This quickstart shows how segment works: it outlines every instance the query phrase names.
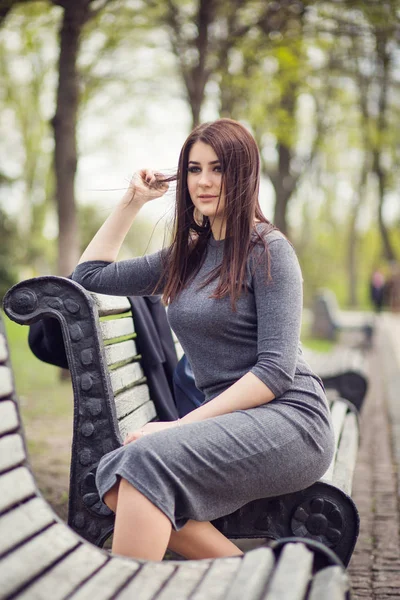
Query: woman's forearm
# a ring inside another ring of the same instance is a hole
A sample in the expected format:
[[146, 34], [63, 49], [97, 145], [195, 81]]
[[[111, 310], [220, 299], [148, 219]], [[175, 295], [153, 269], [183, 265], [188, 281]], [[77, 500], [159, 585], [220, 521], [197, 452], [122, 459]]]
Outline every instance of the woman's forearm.
[[269, 402], [275, 398], [273, 392], [254, 374], [249, 372], [218, 396], [200, 407], [189, 413], [180, 419], [180, 423], [184, 424], [211, 418], [239, 410], [243, 410], [255, 407]]
[[128, 433], [124, 441], [125, 445], [135, 441], [145, 435], [186, 424], [197, 422], [233, 412], [239, 410], [246, 410], [267, 403], [275, 398], [273, 392], [253, 373], [249, 372], [218, 396], [184, 416], [184, 417], [175, 421], [159, 422], [149, 422], [138, 430]]
[[79, 260], [79, 264], [83, 262], [98, 260], [108, 262], [112, 262], [116, 261], [119, 251], [126, 236], [138, 212], [146, 202], [159, 198], [168, 190], [168, 183], [164, 181], [164, 177], [161, 174], [155, 173], [149, 169], [143, 169], [135, 173], [126, 192], [113, 211], [91, 241]]

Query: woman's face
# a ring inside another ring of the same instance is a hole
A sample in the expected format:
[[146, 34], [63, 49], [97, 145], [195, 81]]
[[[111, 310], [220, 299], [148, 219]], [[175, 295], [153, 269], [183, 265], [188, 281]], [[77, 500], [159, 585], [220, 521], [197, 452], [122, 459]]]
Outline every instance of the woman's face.
[[194, 205], [202, 215], [209, 217], [212, 229], [221, 230], [225, 204], [224, 192], [221, 188], [222, 184], [222, 177], [220, 161], [211, 146], [201, 141], [196, 141], [189, 151], [188, 163], [187, 183], [190, 197]]

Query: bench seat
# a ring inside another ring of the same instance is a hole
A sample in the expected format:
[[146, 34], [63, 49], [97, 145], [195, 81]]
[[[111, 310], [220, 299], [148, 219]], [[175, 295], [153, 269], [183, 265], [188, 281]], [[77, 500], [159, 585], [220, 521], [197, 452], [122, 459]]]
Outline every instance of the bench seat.
[[[21, 324], [30, 324], [46, 316], [54, 317], [61, 323], [72, 380], [74, 396], [74, 424], [70, 479], [68, 522], [75, 531], [94, 544], [102, 546], [113, 530], [114, 514], [100, 501], [95, 484], [95, 474], [99, 460], [105, 453], [121, 446], [123, 438], [129, 430], [138, 429], [150, 420], [157, 417], [140, 364], [140, 357], [135, 354], [135, 336], [129, 301], [125, 298], [91, 294], [76, 282], [63, 278], [48, 276], [22, 282], [11, 289], [5, 297], [4, 306], [9, 317]], [[334, 551], [344, 564], [348, 564], [356, 542], [359, 530], [359, 515], [351, 496], [351, 488], [358, 447], [358, 428], [357, 411], [350, 403], [333, 394], [331, 400], [336, 439], [336, 453], [331, 465], [324, 477], [308, 488], [295, 493], [253, 501], [232, 514], [218, 519], [214, 523], [228, 538], [235, 539], [277, 540], [295, 535], [320, 542]]]

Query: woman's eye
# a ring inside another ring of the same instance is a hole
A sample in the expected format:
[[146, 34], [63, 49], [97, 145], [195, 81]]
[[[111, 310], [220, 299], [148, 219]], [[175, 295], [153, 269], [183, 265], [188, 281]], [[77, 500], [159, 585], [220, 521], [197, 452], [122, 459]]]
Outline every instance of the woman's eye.
[[214, 167], [214, 171], [220, 173], [222, 172], [221, 166], [219, 165]]
[[188, 172], [192, 173], [196, 173], [200, 172], [200, 168], [199, 167], [195, 167], [191, 166], [193, 167], [188, 167]]

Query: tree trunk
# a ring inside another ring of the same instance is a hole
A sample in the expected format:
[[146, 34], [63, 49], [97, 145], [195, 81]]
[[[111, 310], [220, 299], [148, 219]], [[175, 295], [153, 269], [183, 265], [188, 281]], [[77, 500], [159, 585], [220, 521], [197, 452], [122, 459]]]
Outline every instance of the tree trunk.
[[192, 118], [191, 129], [193, 129], [200, 124], [200, 118], [201, 110], [204, 99], [204, 94], [205, 88], [200, 89], [197, 85], [192, 94], [189, 95], [189, 99]]
[[77, 165], [76, 127], [79, 99], [77, 60], [81, 33], [89, 14], [89, 2], [78, 0], [70, 0], [65, 3], [63, 19], [60, 34], [59, 76], [56, 113], [52, 121], [54, 130], [55, 142], [54, 162], [56, 181], [56, 199], [58, 215], [59, 234], [58, 241], [58, 261], [57, 274], [64, 276], [69, 275], [76, 265], [79, 257], [79, 249], [77, 215], [75, 197], [75, 180]]
[[288, 234], [287, 211], [289, 200], [296, 186], [297, 178], [294, 178], [290, 172], [291, 154], [291, 149], [283, 143], [278, 143], [278, 169], [277, 174], [273, 177], [271, 179], [274, 189], [276, 198], [273, 223], [286, 235]]
[[385, 258], [389, 261], [393, 261], [396, 257], [383, 216], [383, 210], [385, 191], [385, 174], [383, 170], [380, 166], [380, 150], [375, 149], [373, 153], [374, 160], [373, 161], [373, 171], [378, 181], [378, 225], [381, 236], [383, 247], [383, 251]]

